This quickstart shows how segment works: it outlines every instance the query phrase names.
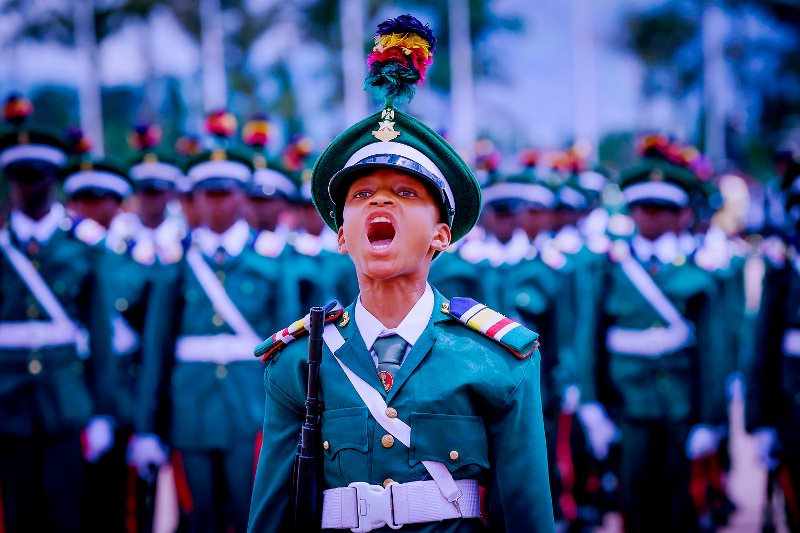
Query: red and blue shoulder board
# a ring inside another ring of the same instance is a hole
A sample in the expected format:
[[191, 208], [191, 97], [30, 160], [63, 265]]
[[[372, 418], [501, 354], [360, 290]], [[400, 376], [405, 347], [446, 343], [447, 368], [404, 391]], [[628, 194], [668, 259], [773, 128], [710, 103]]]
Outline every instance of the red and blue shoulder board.
[[513, 353], [516, 357], [523, 359], [529, 356], [539, 347], [538, 334], [480, 303], [470, 298], [456, 297], [450, 299], [449, 314], [468, 327], [492, 339]]
[[[310, 326], [310, 313], [296, 321], [287, 327], [277, 332], [255, 347], [254, 352], [254, 357], [259, 357], [262, 362], [265, 362], [291, 342], [308, 334]], [[327, 324], [336, 320], [343, 314], [343, 307], [336, 301], [333, 306], [326, 314], [323, 322]]]

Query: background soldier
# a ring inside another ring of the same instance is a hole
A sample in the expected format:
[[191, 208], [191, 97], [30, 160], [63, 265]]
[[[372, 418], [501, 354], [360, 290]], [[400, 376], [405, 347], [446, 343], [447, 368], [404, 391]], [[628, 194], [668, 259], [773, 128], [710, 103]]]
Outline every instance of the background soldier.
[[60, 169], [66, 161], [65, 145], [52, 136], [23, 128], [21, 116], [15, 131], [0, 138], [0, 166], [11, 187], [13, 207], [7, 228], [0, 230], [0, 279], [2, 283], [2, 305], [0, 313], [0, 351], [2, 390], [0, 394], [0, 480], [6, 531], [84, 531], [80, 518], [84, 502], [84, 466], [82, 456], [95, 463], [113, 443], [113, 374], [107, 286], [101, 269], [103, 250], [87, 245], [79, 228], [66, 217], [64, 208], [53, 199]]

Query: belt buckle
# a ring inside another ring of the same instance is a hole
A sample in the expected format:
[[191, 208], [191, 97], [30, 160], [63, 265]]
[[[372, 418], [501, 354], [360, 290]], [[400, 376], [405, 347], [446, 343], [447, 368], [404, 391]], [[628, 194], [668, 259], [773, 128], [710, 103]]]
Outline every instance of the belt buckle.
[[366, 533], [385, 525], [392, 529], [398, 529], [403, 526], [395, 524], [393, 518], [393, 502], [391, 489], [393, 485], [400, 485], [396, 482], [390, 483], [385, 488], [380, 485], [374, 485], [364, 482], [353, 482], [347, 487], [355, 488], [356, 492], [358, 523], [358, 527], [351, 529], [357, 533]]

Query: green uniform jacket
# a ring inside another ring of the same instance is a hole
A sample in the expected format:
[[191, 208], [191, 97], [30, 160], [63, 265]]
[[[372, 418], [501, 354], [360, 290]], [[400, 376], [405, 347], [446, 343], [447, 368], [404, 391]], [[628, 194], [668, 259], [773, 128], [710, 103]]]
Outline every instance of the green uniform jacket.
[[725, 370], [721, 318], [719, 311], [717, 283], [711, 274], [681, 257], [673, 263], [662, 265], [653, 278], [656, 284], [684, 318], [694, 327], [695, 341], [682, 349], [657, 358], [614, 353], [608, 349], [606, 343], [608, 328], [614, 326], [635, 329], [665, 326], [664, 322], [631, 282], [618, 263], [610, 258], [605, 262], [592, 312], [588, 313], [586, 327], [580, 326], [578, 333], [585, 336], [579, 345], [588, 347], [582, 356], [580, 387], [582, 402], [600, 401], [608, 408], [619, 407], [621, 415], [629, 419], [665, 419], [719, 425], [726, 422]]
[[[46, 347], [31, 350], [0, 348], [0, 432], [26, 437], [42, 432], [51, 434], [83, 428], [92, 415], [113, 415], [115, 410], [114, 371], [111, 353], [110, 315], [107, 283], [104, 274], [107, 254], [103, 246], [91, 246], [75, 237], [70, 228], [56, 230], [47, 242], [41, 245], [37, 254], [27, 255], [67, 314], [89, 333], [88, 353], [79, 353], [76, 344]], [[0, 254], [0, 322], [47, 321], [51, 319], [4, 256]], [[11, 245], [26, 254], [13, 232], [9, 230]]]
[[[175, 354], [176, 341], [182, 336], [212, 336], [234, 333], [217, 312], [185, 259], [173, 265], [162, 266], [150, 300], [143, 349], [144, 371], [138, 396], [135, 430], [140, 433], [152, 433], [157, 430], [157, 415], [166, 410], [170, 412], [171, 444], [176, 448], [197, 450], [226, 448], [238, 439], [253, 439], [262, 423], [264, 394], [257, 360], [238, 360], [224, 364], [178, 360]], [[230, 298], [257, 334], [265, 336], [279, 327], [275, 318], [279, 312], [278, 283], [281, 267], [279, 260], [260, 255], [248, 244], [238, 256], [229, 258], [221, 266], [203, 256], [222, 283]], [[165, 386], [169, 388], [169, 395], [160, 394]], [[170, 405], [162, 403], [168, 398]]]
[[[488, 521], [491, 531], [553, 531], [553, 520], [539, 388], [539, 352], [522, 361], [494, 341], [462, 325], [441, 309], [445, 298], [437, 291], [431, 320], [396, 375], [392, 389], [385, 393], [354, 320], [336, 325], [346, 342], [336, 353], [343, 363], [385, 396], [387, 404], [397, 410], [399, 418], [411, 426], [411, 449], [398, 442], [386, 449], [380, 442], [386, 432], [376, 423], [326, 346], [320, 369], [320, 397], [324, 405], [321, 421], [321, 436], [329, 445], [323, 456], [324, 488], [342, 487], [356, 481], [382, 484], [388, 477], [400, 483], [430, 478], [421, 460], [436, 460], [448, 466], [455, 479], [475, 479], [486, 489]], [[251, 507], [250, 532], [291, 531], [289, 503], [292, 467], [305, 411], [307, 360], [307, 341], [292, 343], [270, 360], [264, 374], [266, 393], [263, 441]], [[473, 519], [403, 526], [406, 531], [487, 531], [481, 520]], [[449, 455], [452, 450], [459, 451], [456, 462]], [[352, 318], [355, 305], [346, 310]]]
[[767, 264], [761, 307], [757, 322], [752, 362], [746, 374], [747, 391], [745, 420], [748, 431], [769, 427], [777, 429], [784, 452], [795, 457], [800, 454], [800, 354], [793, 353], [788, 336], [800, 329], [800, 274], [793, 262], [797, 262], [797, 252], [790, 248], [790, 256], [783, 265]]

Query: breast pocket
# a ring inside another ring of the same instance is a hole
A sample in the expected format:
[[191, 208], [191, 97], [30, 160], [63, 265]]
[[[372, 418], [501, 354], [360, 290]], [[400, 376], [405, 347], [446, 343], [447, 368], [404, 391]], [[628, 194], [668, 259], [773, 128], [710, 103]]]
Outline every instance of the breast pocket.
[[489, 469], [487, 438], [483, 418], [474, 416], [416, 413], [410, 415], [411, 435], [411, 444], [408, 464], [413, 467], [425, 460], [437, 461], [446, 465], [451, 472], [464, 468], [464, 477], [471, 477], [481, 469]]
[[368, 438], [367, 411], [366, 407], [347, 408], [324, 411], [321, 418], [321, 430], [325, 460], [325, 476], [327, 484], [332, 487], [345, 486], [354, 481], [364, 481], [368, 479]]

